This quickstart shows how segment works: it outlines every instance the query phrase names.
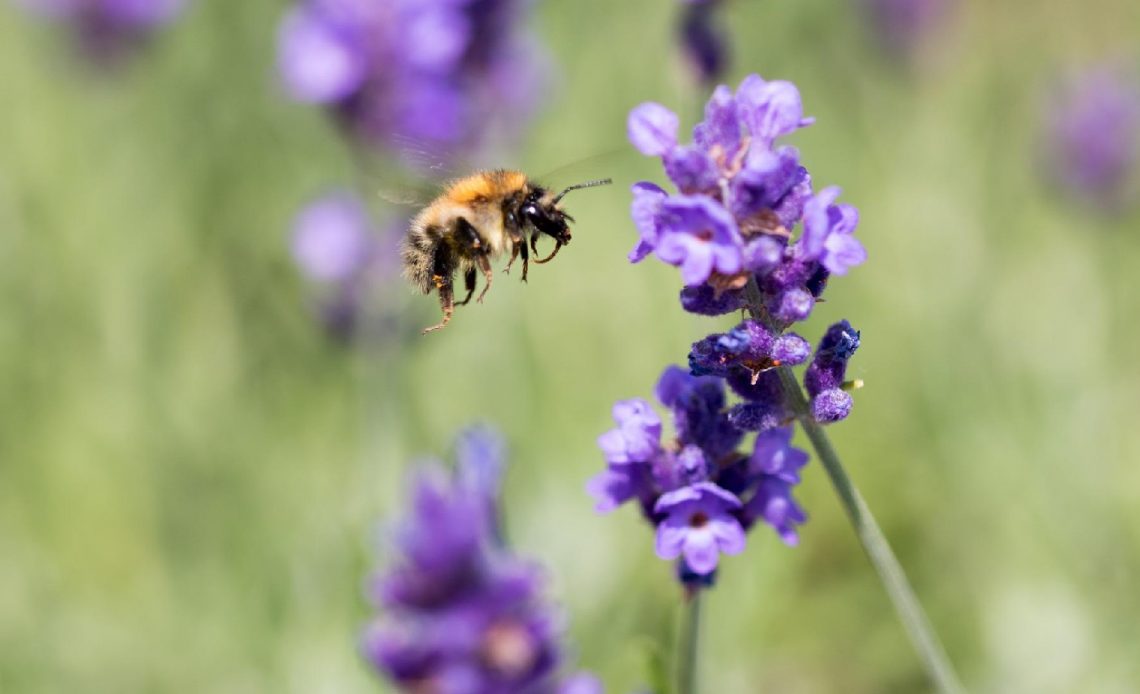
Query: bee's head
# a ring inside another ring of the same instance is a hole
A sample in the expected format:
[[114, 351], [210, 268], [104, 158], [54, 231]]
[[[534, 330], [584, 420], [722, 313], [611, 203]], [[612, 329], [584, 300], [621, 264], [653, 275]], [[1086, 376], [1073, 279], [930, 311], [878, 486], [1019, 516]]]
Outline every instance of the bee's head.
[[528, 194], [520, 209], [521, 215], [539, 231], [552, 237], [561, 245], [567, 244], [571, 237], [567, 221], [574, 222], [573, 218], [560, 208], [558, 203], [570, 191], [583, 188], [610, 184], [612, 179], [603, 179], [570, 186], [557, 195], [553, 195], [552, 192], [537, 187]]
[[558, 206], [552, 194], [540, 188], [536, 188], [528, 194], [520, 209], [521, 216], [539, 232], [550, 236], [563, 245], [567, 244], [571, 237], [567, 221], [574, 220]]

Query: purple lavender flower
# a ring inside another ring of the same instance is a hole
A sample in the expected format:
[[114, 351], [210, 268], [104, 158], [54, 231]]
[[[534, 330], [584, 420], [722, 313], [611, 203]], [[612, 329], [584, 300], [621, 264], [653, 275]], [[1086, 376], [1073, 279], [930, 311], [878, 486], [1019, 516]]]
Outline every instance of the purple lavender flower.
[[764, 477], [758, 486], [753, 496], [745, 507], [741, 517], [745, 527], [749, 527], [759, 519], [774, 528], [785, 545], [794, 546], [798, 544], [798, 537], [795, 527], [807, 521], [807, 516], [791, 495], [791, 485], [782, 479], [775, 477]]
[[[636, 183], [631, 211], [640, 237], [629, 258], [637, 263], [652, 253], [665, 262], [679, 266], [686, 289], [681, 298], [685, 309], [708, 316], [728, 312], [739, 306], [740, 291], [753, 276], [761, 292], [765, 309], [780, 327], [808, 318], [831, 274], [843, 274], [866, 258], [865, 250], [853, 235], [859, 217], [854, 207], [834, 203], [839, 189], [829, 187], [813, 197], [812, 180], [796, 149], [776, 142], [814, 121], [805, 116], [798, 89], [789, 82], [764, 80], [753, 74], [743, 80], [735, 93], [723, 85], [716, 89], [705, 107], [705, 119], [694, 127], [692, 145], [679, 142], [680, 119], [664, 105], [650, 102], [634, 108], [628, 118], [628, 132], [631, 143], [644, 154], [661, 158], [666, 175], [680, 192], [673, 194], [650, 182]], [[794, 228], [803, 220], [801, 238], [792, 243]]]
[[402, 691], [479, 692], [548, 691], [575, 693], [601, 692], [597, 680], [583, 673], [560, 681], [557, 671], [561, 663], [560, 618], [542, 599], [542, 572], [517, 558], [503, 546], [494, 528], [498, 502], [502, 444], [493, 433], [478, 429], [460, 438], [457, 470], [451, 475], [436, 463], [422, 468], [413, 483], [411, 512], [396, 526], [394, 541], [399, 557], [372, 580], [371, 597], [383, 612], [365, 631], [361, 647], [366, 658]]
[[[655, 387], [658, 400], [672, 411], [675, 438], [662, 444], [662, 422], [644, 400], [619, 401], [613, 410], [617, 427], [597, 439], [608, 467], [587, 484], [587, 491], [598, 501], [597, 511], [610, 512], [627, 501], [637, 500], [644, 517], [657, 529], [657, 554], [666, 559], [681, 559], [677, 574], [689, 588], [709, 587], [721, 553], [734, 554], [744, 550], [744, 530], [756, 521], [746, 510], [756, 494], [769, 478], [790, 485], [799, 482], [799, 471], [807, 461], [807, 454], [790, 447], [790, 428], [759, 436], [751, 456], [740, 453], [737, 449], [746, 430], [733, 424], [722, 378], [692, 375], [678, 367], [667, 367]], [[770, 347], [779, 341], [770, 336], [765, 343]]]
[[99, 64], [110, 65], [123, 58], [160, 28], [176, 19], [186, 4], [185, 0], [16, 0], [30, 11], [71, 26], [84, 56]]
[[846, 418], [851, 411], [852, 399], [844, 388], [844, 380], [848, 361], [860, 345], [860, 334], [845, 320], [831, 326], [820, 341], [815, 356], [805, 374], [804, 383], [810, 397], [812, 414], [817, 422], [830, 423]]
[[349, 191], [333, 191], [309, 203], [297, 215], [294, 221], [291, 242], [292, 256], [302, 274], [316, 286], [317, 311], [321, 321], [333, 335], [344, 339], [356, 333], [365, 296], [372, 286], [384, 281], [395, 273], [395, 245], [403, 228], [402, 224], [379, 228], [372, 221], [362, 201]]
[[834, 186], [825, 189], [807, 201], [804, 207], [804, 231], [796, 247], [800, 259], [812, 261], [817, 260], [829, 274], [845, 275], [848, 269], [865, 261], [866, 253], [859, 241], [853, 237], [853, 233], [858, 223], [858, 212], [853, 206], [833, 204], [840, 192], [839, 188]]
[[1140, 152], [1140, 83], [1111, 67], [1101, 67], [1074, 78], [1057, 90], [1050, 106], [1048, 128], [1050, 158], [1048, 169], [1054, 180], [1072, 195], [1112, 211], [1122, 206], [1134, 189]]
[[[688, 356], [689, 370], [667, 366], [655, 387], [657, 399], [672, 412], [673, 436], [662, 439], [662, 423], [644, 400], [620, 401], [614, 409], [615, 428], [598, 438], [608, 467], [586, 485], [602, 513], [636, 499], [644, 517], [656, 530], [658, 556], [677, 561], [677, 577], [691, 591], [712, 587], [720, 555], [743, 552], [747, 532], [759, 522], [772, 527], [787, 545], [798, 543], [797, 528], [807, 517], [792, 496], [809, 456], [791, 445], [793, 422], [807, 418], [800, 405], [785, 396], [786, 370], [809, 360], [811, 344], [786, 328], [808, 317], [833, 275], [841, 275], [865, 260], [866, 252], [853, 235], [859, 219], [854, 207], [836, 202], [840, 190], [833, 186], [813, 194], [812, 179], [795, 149], [777, 142], [808, 124], [796, 86], [751, 75], [733, 93], [726, 85], [716, 88], [705, 107], [704, 120], [693, 128], [692, 144], [680, 143], [680, 119], [664, 105], [649, 102], [632, 109], [627, 122], [629, 141], [645, 155], [659, 157], [676, 193], [646, 181], [634, 184], [631, 216], [640, 236], [628, 259], [636, 264], [651, 254], [679, 268], [684, 288], [679, 296], [684, 310], [712, 317], [747, 308], [752, 317], [694, 343]], [[806, 373], [813, 414], [818, 421], [838, 421], [850, 411], [850, 400], [843, 383], [846, 364], [858, 345], [859, 334], [844, 321], [830, 328]], [[740, 444], [754, 432], [751, 454], [740, 453]]]
[[279, 67], [286, 90], [295, 100], [327, 106], [355, 137], [414, 157], [436, 158], [470, 155], [492, 138], [514, 134], [529, 117], [541, 95], [546, 61], [534, 42], [521, 29], [527, 3], [520, 0], [301, 0], [282, 20], [279, 36]]
[[699, 482], [662, 495], [656, 503], [655, 512], [664, 516], [657, 528], [656, 553], [663, 559], [671, 560], [683, 555], [685, 563], [690, 570], [701, 575], [712, 573], [717, 568], [719, 553], [738, 554], [745, 548], [745, 535], [740, 523], [733, 513], [742, 507], [741, 502], [732, 494], [709, 482]]
[[370, 262], [375, 245], [371, 220], [362, 202], [355, 196], [345, 191], [337, 191], [317, 199], [302, 209], [295, 219], [292, 241], [292, 254], [298, 266], [307, 277], [317, 282], [345, 282], [360, 273]]

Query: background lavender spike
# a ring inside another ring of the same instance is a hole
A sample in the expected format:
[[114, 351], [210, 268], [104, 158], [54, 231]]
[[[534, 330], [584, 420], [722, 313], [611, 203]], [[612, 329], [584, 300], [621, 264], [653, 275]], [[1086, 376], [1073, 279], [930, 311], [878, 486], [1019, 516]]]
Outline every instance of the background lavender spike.
[[189, 0], [15, 0], [17, 4], [48, 19], [68, 25], [74, 35], [82, 57], [97, 65], [114, 66], [132, 53], [161, 28], [177, 19]]
[[402, 156], [405, 164], [413, 168], [465, 161], [497, 142], [514, 141], [541, 101], [548, 78], [547, 59], [524, 27], [529, 4], [523, 0], [382, 0], [370, 3], [300, 0], [282, 21], [279, 36], [279, 68], [287, 94], [299, 101], [326, 106], [354, 139]]
[[402, 691], [508, 692], [521, 691], [556, 691], [568, 694], [601, 694], [600, 682], [585, 673], [562, 679], [558, 673], [564, 661], [560, 639], [560, 617], [542, 598], [543, 578], [537, 566], [520, 560], [501, 544], [496, 530], [504, 449], [497, 433], [481, 427], [462, 434], [457, 445], [457, 469], [452, 473], [433, 463], [420, 465], [410, 491], [411, 507], [395, 526], [393, 541], [399, 556], [372, 578], [370, 595], [382, 612], [363, 634], [362, 649], [367, 660]]

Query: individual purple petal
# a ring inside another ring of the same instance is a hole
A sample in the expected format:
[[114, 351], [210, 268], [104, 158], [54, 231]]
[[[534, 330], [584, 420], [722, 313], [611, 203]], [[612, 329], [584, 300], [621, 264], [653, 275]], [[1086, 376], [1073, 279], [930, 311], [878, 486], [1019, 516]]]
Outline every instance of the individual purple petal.
[[790, 484], [800, 483], [800, 469], [808, 463], [808, 454], [791, 446], [792, 427], [781, 427], [761, 432], [756, 438], [754, 451], [750, 461], [752, 471], [779, 478]]
[[689, 194], [714, 191], [717, 189], [719, 174], [716, 164], [704, 150], [695, 146], [678, 146], [665, 153], [664, 158], [665, 170], [670, 179], [682, 193]]
[[690, 531], [686, 536], [683, 551], [686, 563], [696, 574], [710, 574], [717, 566], [719, 557], [716, 539], [707, 529]]
[[677, 115], [661, 104], [653, 102], [646, 102], [633, 109], [629, 115], [627, 126], [629, 140], [641, 153], [650, 156], [661, 156], [676, 146], [679, 127], [679, 119]]
[[784, 481], [775, 477], [767, 477], [761, 481], [754, 495], [745, 506], [743, 513], [748, 526], [758, 520], [764, 522], [776, 530], [782, 541], [789, 546], [795, 546], [798, 542], [796, 526], [806, 521], [807, 517], [791, 495], [791, 485]]
[[588, 493], [596, 502], [595, 510], [600, 513], [607, 513], [615, 509], [636, 496], [637, 486], [629, 470], [606, 470], [590, 479], [586, 488]]
[[660, 226], [661, 234], [655, 253], [664, 262], [682, 267], [682, 278], [687, 286], [696, 286], [706, 281], [713, 270], [726, 276], [740, 271], [742, 263], [742, 241], [734, 219], [717, 201], [702, 195], [668, 197], [663, 203]]
[[741, 119], [747, 126], [752, 137], [767, 147], [776, 139], [811, 123], [812, 119], [804, 118], [802, 104], [798, 89], [791, 82], [781, 81], [766, 82], [757, 75], [753, 74], [745, 78], [737, 90], [736, 98]]
[[825, 243], [825, 252], [821, 261], [830, 273], [837, 275], [845, 275], [848, 269], [866, 261], [867, 254], [861, 243], [855, 237], [848, 234], [832, 234]]
[[639, 244], [629, 253], [629, 260], [634, 263], [638, 262], [648, 255], [656, 247], [659, 237], [659, 231], [658, 227], [662, 204], [667, 197], [667, 193], [657, 185], [645, 181], [636, 183], [632, 188], [633, 198], [631, 205], [631, 216], [640, 236]]
[[824, 251], [826, 241], [831, 232], [831, 224], [829, 210], [841, 192], [838, 186], [832, 186], [822, 190], [814, 195], [805, 205], [804, 209], [803, 232], [798, 243], [801, 257], [811, 260], [818, 259]]
[[681, 553], [686, 538], [689, 531], [688, 520], [678, 515], [668, 517], [658, 525], [656, 537], [655, 552], [660, 558], [668, 560], [676, 559]]
[[694, 127], [693, 135], [694, 143], [708, 152], [715, 147], [730, 156], [735, 154], [739, 146], [741, 137], [740, 123], [737, 114], [736, 100], [731, 90], [726, 85], [720, 85], [713, 92], [705, 107], [705, 116], [703, 121]]

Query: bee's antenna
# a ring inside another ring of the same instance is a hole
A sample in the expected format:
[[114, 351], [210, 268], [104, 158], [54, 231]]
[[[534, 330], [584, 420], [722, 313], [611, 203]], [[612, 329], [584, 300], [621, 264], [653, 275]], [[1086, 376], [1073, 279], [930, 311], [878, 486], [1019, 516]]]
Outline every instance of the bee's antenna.
[[553, 203], [557, 203], [569, 192], [580, 189], [612, 184], [612, 178], [604, 178], [585, 182], [569, 186], [553, 199]]

